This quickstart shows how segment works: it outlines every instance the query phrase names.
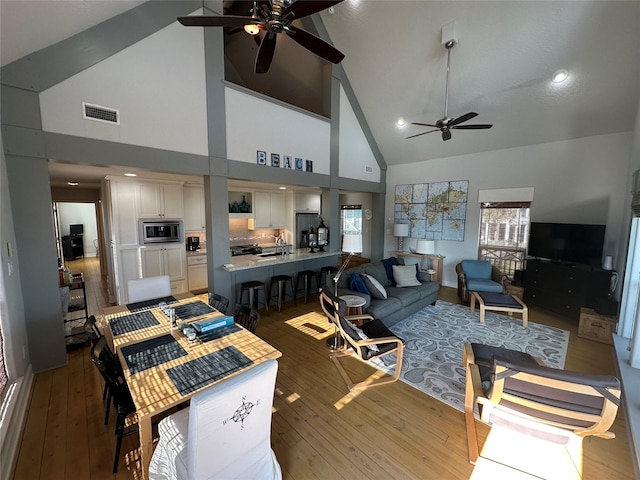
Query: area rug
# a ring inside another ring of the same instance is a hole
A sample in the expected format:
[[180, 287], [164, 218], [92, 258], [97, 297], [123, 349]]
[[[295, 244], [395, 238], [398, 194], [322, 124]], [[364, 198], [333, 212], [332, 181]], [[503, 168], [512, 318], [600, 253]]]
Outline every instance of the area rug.
[[[468, 306], [450, 303], [438, 300], [435, 305], [431, 305], [400, 322], [389, 329], [405, 341], [401, 380], [431, 396], [461, 411], [464, 407], [465, 370], [462, 365], [463, 342], [480, 343], [522, 351], [541, 358], [548, 367], [564, 368], [569, 338], [568, 331], [538, 324], [528, 321], [528, 327], [523, 327], [519, 315], [509, 316], [486, 311], [485, 324], [479, 323], [479, 309], [472, 313]], [[390, 358], [391, 362], [378, 359], [371, 361], [375, 366], [385, 371], [390, 371], [394, 361]]]

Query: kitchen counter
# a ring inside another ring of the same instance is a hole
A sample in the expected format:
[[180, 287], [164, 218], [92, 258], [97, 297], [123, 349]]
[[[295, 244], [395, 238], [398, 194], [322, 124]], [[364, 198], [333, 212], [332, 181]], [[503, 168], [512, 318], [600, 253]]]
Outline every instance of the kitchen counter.
[[186, 252], [186, 256], [188, 257], [202, 255], [206, 255], [207, 253], [206, 249], [197, 249], [199, 250], [191, 251], [187, 250]]
[[231, 263], [223, 266], [224, 270], [231, 272], [256, 268], [269, 266], [286, 264], [296, 262], [318, 259], [328, 257], [334, 257], [340, 254], [340, 252], [323, 252], [309, 253], [308, 249], [295, 249], [287, 256], [276, 255], [278, 256], [262, 257], [259, 255], [251, 255], [235, 256], [231, 258]]

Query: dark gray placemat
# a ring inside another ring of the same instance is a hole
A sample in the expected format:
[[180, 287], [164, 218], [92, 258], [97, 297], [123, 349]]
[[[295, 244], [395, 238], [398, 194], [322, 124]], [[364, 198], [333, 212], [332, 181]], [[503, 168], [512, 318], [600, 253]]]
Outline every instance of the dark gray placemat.
[[216, 311], [213, 307], [201, 301], [196, 301], [176, 306], [175, 309], [176, 317], [180, 320], [184, 321], [193, 318], [207, 314], [210, 314]]
[[177, 302], [176, 298], [172, 296], [165, 297], [149, 300], [127, 304], [126, 306], [129, 311], [135, 311], [144, 310], [156, 307], [162, 302], [169, 304]]
[[169, 377], [182, 395], [186, 395], [194, 391], [229, 375], [253, 363], [250, 359], [233, 346], [230, 346], [207, 355], [203, 356], [181, 365], [171, 368], [166, 371]]
[[161, 324], [150, 311], [142, 311], [113, 318], [109, 320], [109, 322], [113, 335], [116, 336], [142, 329], [154, 326]]
[[240, 331], [241, 329], [237, 324], [231, 325], [213, 330], [200, 335], [198, 337], [202, 342], [206, 342], [224, 337], [225, 336]]
[[134, 374], [188, 354], [171, 334], [165, 335], [131, 345], [122, 347], [122, 352], [131, 374]]

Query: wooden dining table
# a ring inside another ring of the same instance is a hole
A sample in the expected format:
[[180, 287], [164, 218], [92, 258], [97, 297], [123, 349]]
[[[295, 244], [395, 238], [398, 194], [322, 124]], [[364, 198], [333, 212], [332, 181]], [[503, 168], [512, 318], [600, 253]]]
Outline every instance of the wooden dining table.
[[[139, 431], [142, 471], [146, 479], [153, 450], [152, 418], [164, 415], [173, 408], [188, 401], [194, 394], [270, 359], [278, 359], [282, 353], [240, 325], [234, 324], [202, 334], [194, 341], [189, 341], [179, 327], [171, 329], [168, 318], [152, 300], [149, 306], [142, 305], [109, 307], [104, 310], [99, 323], [118, 356], [136, 409]], [[225, 316], [195, 296], [188, 294], [174, 296], [168, 306], [175, 308], [179, 322], [189, 323], [222, 320]], [[180, 318], [179, 312], [188, 312], [182, 316], [190, 318]]]

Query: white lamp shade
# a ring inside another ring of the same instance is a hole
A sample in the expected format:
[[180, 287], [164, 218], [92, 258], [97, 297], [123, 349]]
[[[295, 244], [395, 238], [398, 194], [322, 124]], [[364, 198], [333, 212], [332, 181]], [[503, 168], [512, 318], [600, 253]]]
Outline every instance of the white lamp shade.
[[342, 251], [349, 253], [361, 253], [363, 249], [362, 246], [362, 235], [358, 234], [344, 234], [343, 236]]
[[417, 241], [416, 252], [418, 254], [431, 254], [431, 255], [435, 253], [435, 242], [432, 240], [424, 240], [422, 239]]
[[394, 236], [399, 237], [407, 237], [409, 234], [409, 225], [407, 224], [394, 224]]

